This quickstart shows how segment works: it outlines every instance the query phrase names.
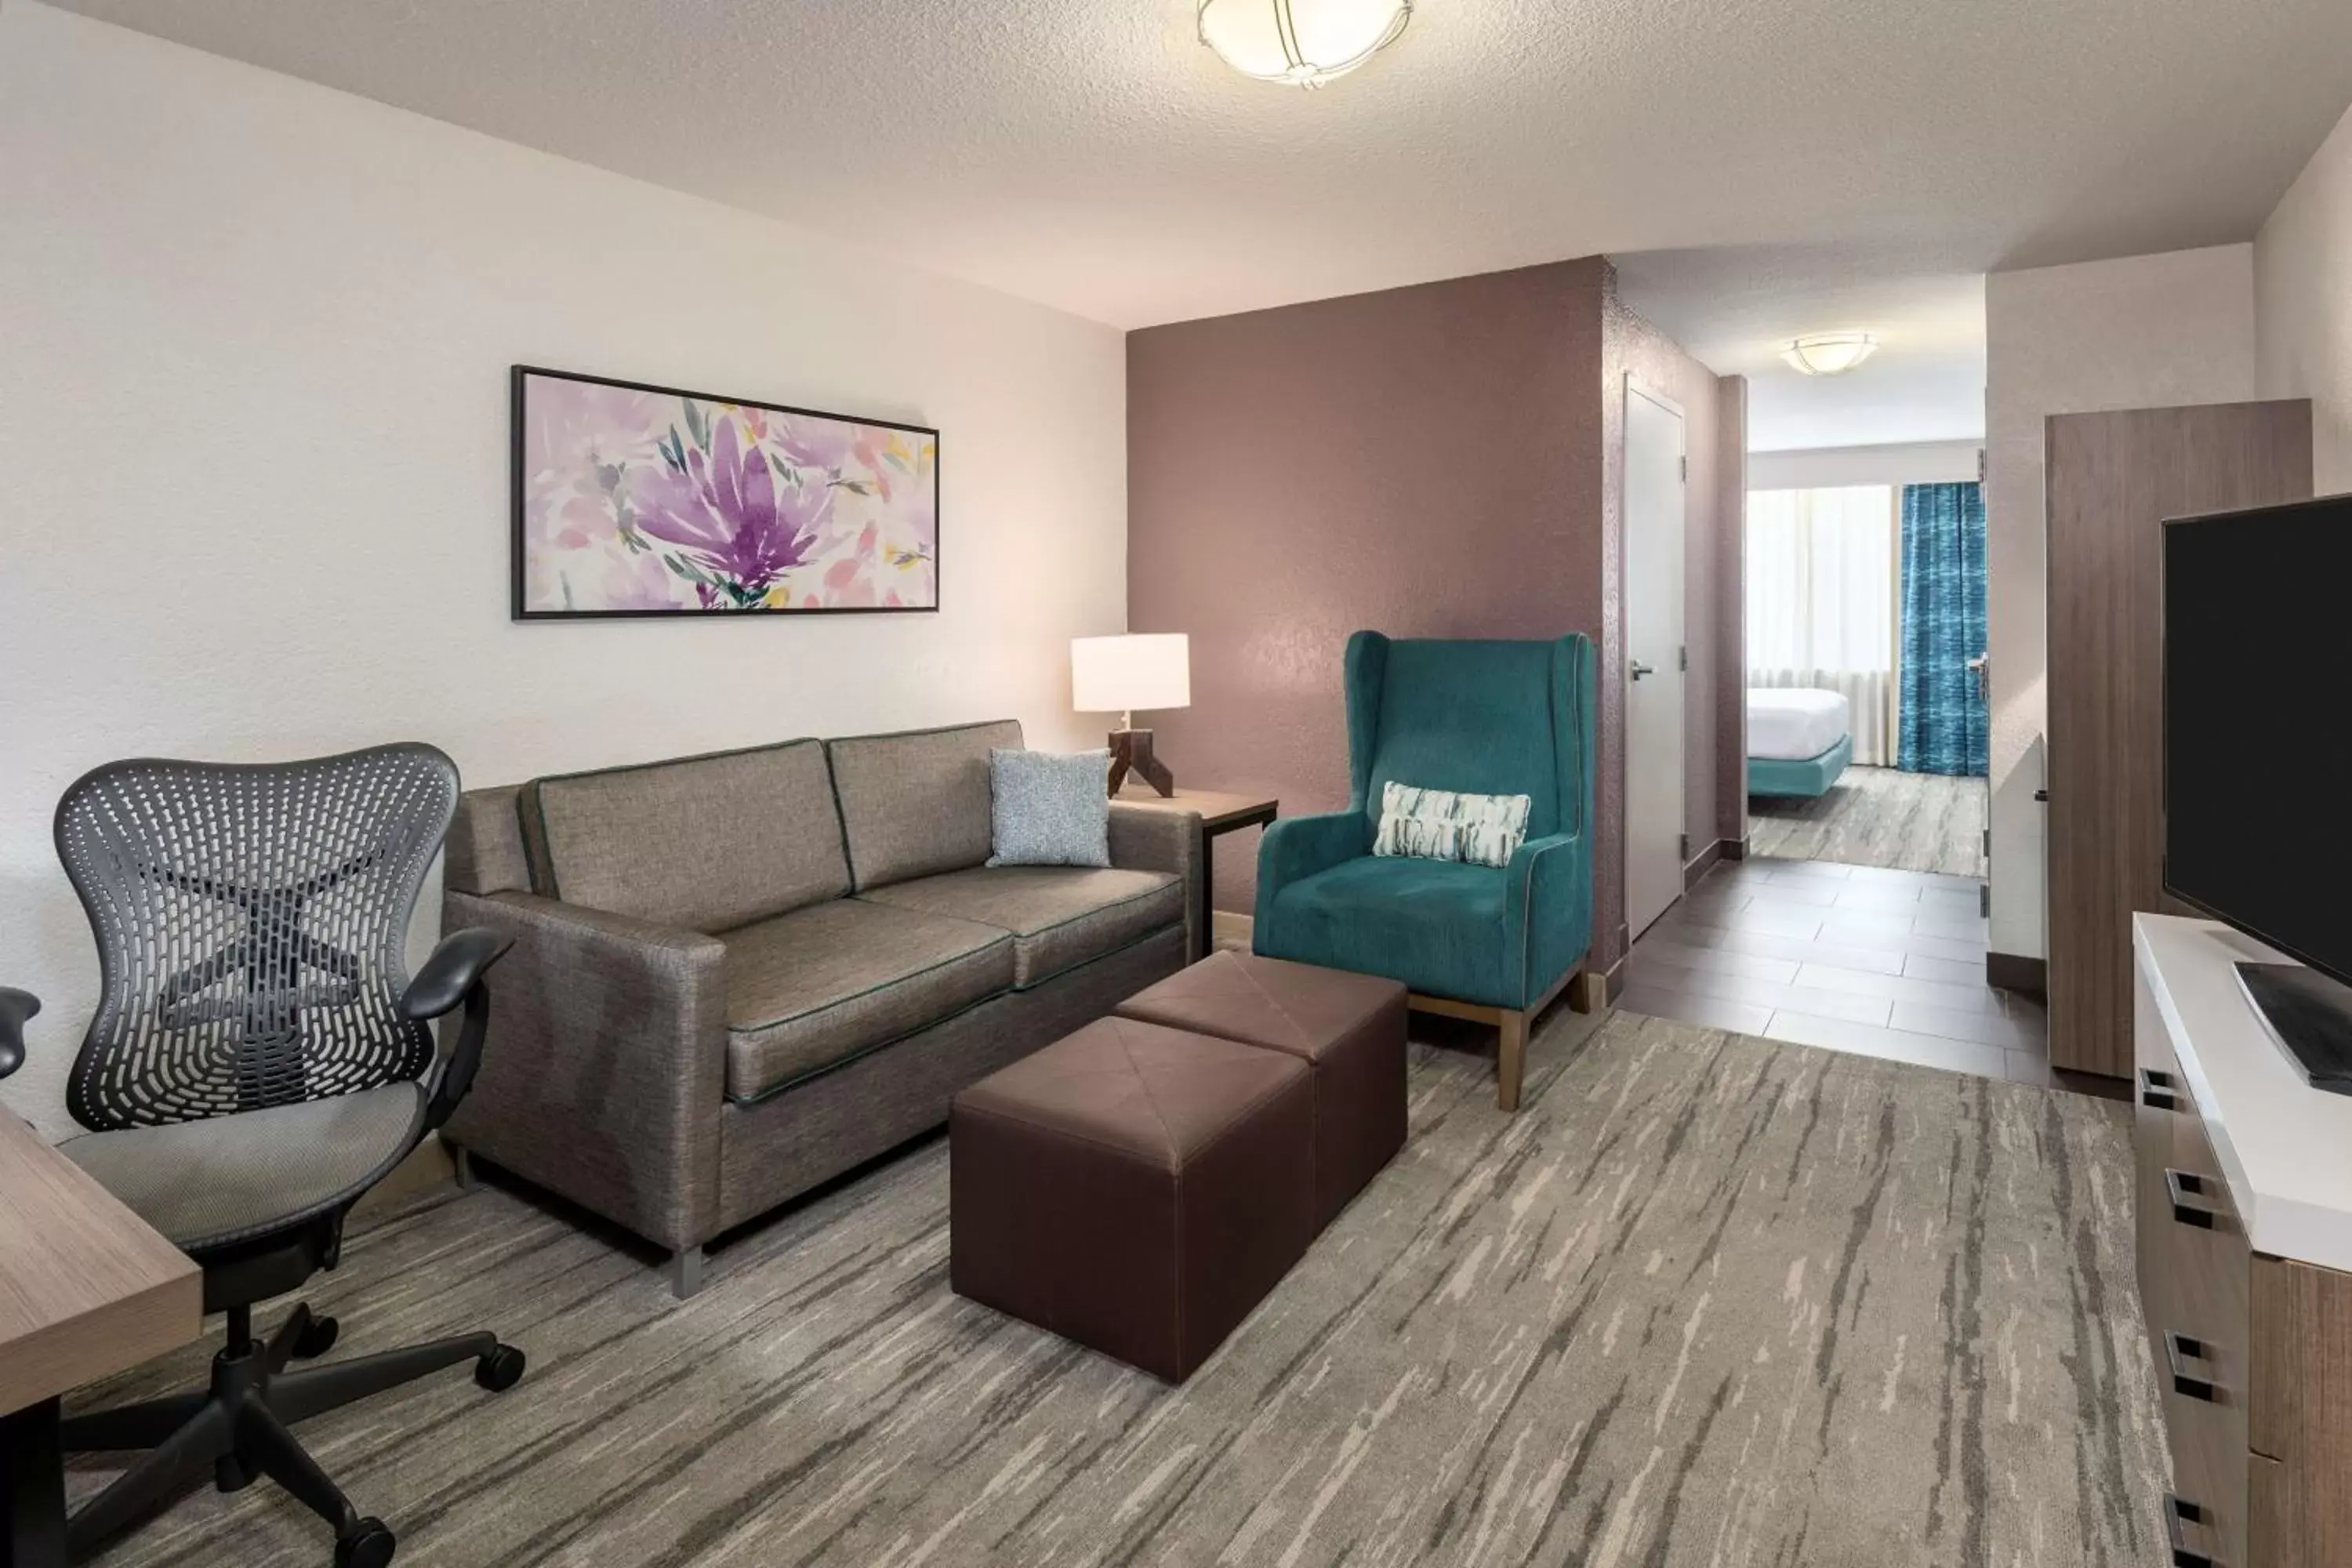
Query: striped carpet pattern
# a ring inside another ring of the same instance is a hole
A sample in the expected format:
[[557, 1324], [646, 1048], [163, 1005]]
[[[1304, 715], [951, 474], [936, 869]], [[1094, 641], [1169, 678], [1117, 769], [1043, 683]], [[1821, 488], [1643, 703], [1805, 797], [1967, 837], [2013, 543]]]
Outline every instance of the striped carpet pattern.
[[1817, 798], [1750, 796], [1750, 851], [1755, 855], [1979, 878], [1988, 874], [1982, 839], [1989, 819], [1989, 787], [1986, 779], [1903, 773], [1886, 767], [1849, 767], [1828, 791]]
[[[1617, 1013], [1596, 1024], [1561, 1011], [1537, 1037], [1523, 1112], [1494, 1110], [1490, 1065], [1470, 1052], [1415, 1045], [1410, 1144], [1207, 1367], [1180, 1391], [955, 1297], [947, 1288], [947, 1147], [935, 1142], [727, 1247], [700, 1298], [673, 1303], [645, 1260], [492, 1187], [394, 1218], [358, 1238], [313, 1299], [344, 1317], [343, 1353], [486, 1325], [528, 1348], [531, 1372], [511, 1394], [485, 1395], [460, 1371], [303, 1428], [329, 1470], [400, 1534], [405, 1568], [442, 1565], [1189, 1565], [1580, 1564], [1580, 1568], [2157, 1563], [2162, 1431], [2133, 1284], [2126, 1109], [2105, 1101]], [[270, 1486], [193, 1497], [104, 1559], [112, 1564], [312, 1568], [329, 1560], [324, 1531]], [[139, 1393], [201, 1368], [194, 1352], [108, 1391]]]

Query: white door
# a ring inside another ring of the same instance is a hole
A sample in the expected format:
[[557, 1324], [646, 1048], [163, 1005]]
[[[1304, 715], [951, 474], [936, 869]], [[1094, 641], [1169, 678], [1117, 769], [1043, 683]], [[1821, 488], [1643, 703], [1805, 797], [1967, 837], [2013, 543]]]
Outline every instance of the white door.
[[1624, 500], [1626, 608], [1625, 902], [1629, 931], [1636, 937], [1680, 897], [1684, 889], [1684, 643], [1685, 427], [1679, 408], [1628, 378], [1626, 384]]

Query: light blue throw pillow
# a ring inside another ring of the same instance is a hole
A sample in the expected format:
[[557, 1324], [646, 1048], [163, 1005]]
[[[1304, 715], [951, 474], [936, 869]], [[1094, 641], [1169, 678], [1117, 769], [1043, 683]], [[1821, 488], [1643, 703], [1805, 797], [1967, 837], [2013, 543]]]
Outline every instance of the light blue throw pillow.
[[992, 852], [987, 866], [1109, 866], [1108, 774], [1110, 752], [1099, 750], [1065, 755], [1024, 750], [992, 749], [990, 755], [992, 806]]

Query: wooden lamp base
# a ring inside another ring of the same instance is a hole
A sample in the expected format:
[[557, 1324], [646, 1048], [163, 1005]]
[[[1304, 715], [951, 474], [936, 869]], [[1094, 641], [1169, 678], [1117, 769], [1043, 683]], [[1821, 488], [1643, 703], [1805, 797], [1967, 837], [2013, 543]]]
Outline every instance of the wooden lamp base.
[[1153, 731], [1129, 728], [1110, 731], [1108, 738], [1111, 754], [1108, 788], [1110, 794], [1117, 795], [1130, 772], [1150, 784], [1160, 796], [1169, 797], [1175, 794], [1175, 782], [1171, 771], [1153, 755]]

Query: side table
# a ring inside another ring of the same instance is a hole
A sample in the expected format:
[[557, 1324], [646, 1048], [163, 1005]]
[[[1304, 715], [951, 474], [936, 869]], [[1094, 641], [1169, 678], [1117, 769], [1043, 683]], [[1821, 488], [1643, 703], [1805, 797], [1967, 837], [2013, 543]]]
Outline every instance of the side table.
[[1272, 796], [1180, 788], [1170, 797], [1147, 790], [1124, 789], [1111, 797], [1118, 804], [1198, 816], [1201, 823], [1202, 879], [1203, 908], [1192, 959], [1196, 962], [1213, 950], [1213, 840], [1218, 837], [1244, 827], [1266, 826], [1277, 817], [1278, 799]]

